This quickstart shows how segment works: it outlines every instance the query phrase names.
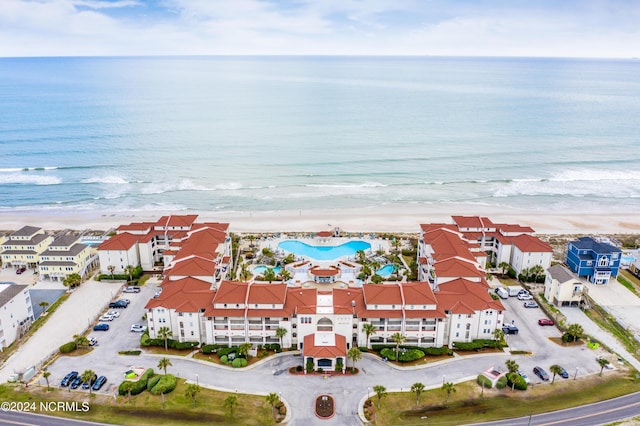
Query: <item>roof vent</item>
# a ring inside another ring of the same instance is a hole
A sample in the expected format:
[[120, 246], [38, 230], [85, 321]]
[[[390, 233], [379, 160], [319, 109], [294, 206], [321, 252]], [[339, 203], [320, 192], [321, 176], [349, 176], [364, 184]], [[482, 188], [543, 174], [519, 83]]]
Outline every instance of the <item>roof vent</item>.
[[351, 303], [353, 308], [354, 306], [355, 308], [356, 304], [355, 299], [354, 301], [353, 299]]

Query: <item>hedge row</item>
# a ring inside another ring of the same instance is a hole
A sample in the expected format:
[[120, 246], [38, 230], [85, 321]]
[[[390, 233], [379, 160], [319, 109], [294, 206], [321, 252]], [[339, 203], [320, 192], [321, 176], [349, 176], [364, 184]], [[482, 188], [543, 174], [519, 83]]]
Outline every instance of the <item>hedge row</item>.
[[63, 353], [69, 353], [77, 349], [77, 345], [76, 343], [72, 341], [64, 344], [59, 347], [60, 352]]
[[227, 356], [231, 353], [238, 353], [236, 352], [240, 349], [236, 346], [230, 346], [232, 347], [227, 347], [219, 348], [217, 351], [217, 355], [222, 358], [222, 356]]
[[[402, 349], [416, 349], [421, 351], [425, 353], [425, 355], [433, 356], [450, 355], [453, 353], [449, 348], [445, 346], [441, 347], [428, 347], [412, 346], [404, 345], [399, 347]], [[376, 352], [380, 352], [386, 348], [390, 348], [395, 350], [395, 345], [381, 344], [373, 344], [371, 350]]]
[[[99, 281], [104, 280], [129, 280], [130, 275], [126, 274], [101, 274], [97, 277]], [[133, 280], [139, 279], [143, 275], [143, 271], [141, 266], [137, 266], [131, 276]]]
[[[424, 357], [425, 353], [421, 350], [417, 349], [410, 349], [406, 350], [400, 350], [398, 353], [398, 362], [410, 362]], [[380, 355], [390, 360], [396, 360], [396, 354], [395, 349], [385, 348], [380, 351]]]
[[121, 383], [118, 390], [119, 395], [128, 395], [130, 390], [131, 395], [137, 395], [146, 390], [148, 381], [154, 374], [153, 369], [149, 368], [143, 374], [138, 381], [135, 382], [126, 380]]
[[491, 388], [492, 386], [492, 381], [482, 374], [480, 374], [479, 376], [478, 374], [477, 381], [478, 385], [482, 386], [485, 388]]
[[[187, 349], [191, 349], [196, 347], [200, 344], [197, 342], [182, 342], [175, 340], [171, 339], [167, 339], [167, 347], [170, 348], [180, 350]], [[140, 344], [143, 346], [155, 346], [164, 347], [165, 343], [164, 339], [151, 339], [147, 333], [143, 333], [140, 339]]]
[[470, 342], [454, 342], [453, 344], [456, 349], [463, 351], [470, 351], [474, 350], [477, 351], [481, 349], [489, 347], [490, 348], [497, 348], [500, 343], [494, 340], [484, 339], [477, 339]]
[[496, 384], [496, 388], [498, 389], [502, 389], [506, 387], [508, 381], [506, 375], [499, 378]]
[[201, 350], [203, 354], [210, 354], [215, 352], [220, 348], [226, 347], [226, 345], [214, 344], [206, 344], [201, 347]]
[[282, 352], [281, 345], [278, 343], [268, 343], [263, 345], [264, 349], [268, 350], [272, 350], [278, 353]]
[[[151, 394], [156, 395], [169, 393], [173, 391], [177, 385], [177, 380], [175, 376], [171, 374], [162, 375], [154, 376], [152, 380], [156, 383], [150, 387], [148, 386], [147, 388]], [[155, 381], [156, 376], [160, 380]]]

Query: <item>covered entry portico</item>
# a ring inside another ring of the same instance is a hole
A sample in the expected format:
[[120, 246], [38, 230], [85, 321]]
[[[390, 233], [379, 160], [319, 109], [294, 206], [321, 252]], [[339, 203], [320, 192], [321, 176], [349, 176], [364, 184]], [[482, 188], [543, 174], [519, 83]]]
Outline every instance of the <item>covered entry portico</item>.
[[332, 332], [318, 332], [304, 337], [304, 343], [302, 349], [302, 353], [304, 360], [306, 366], [311, 360], [314, 370], [321, 368], [327, 370], [335, 370], [337, 364], [341, 361], [343, 373], [346, 365], [347, 348], [346, 341], [346, 337]]

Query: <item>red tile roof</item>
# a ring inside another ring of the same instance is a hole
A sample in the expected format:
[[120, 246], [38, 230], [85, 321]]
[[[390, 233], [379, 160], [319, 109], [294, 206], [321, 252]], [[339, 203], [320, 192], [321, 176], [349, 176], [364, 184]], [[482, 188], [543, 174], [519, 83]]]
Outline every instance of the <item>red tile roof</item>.
[[317, 290], [313, 288], [288, 288], [287, 291], [285, 305], [285, 309], [292, 314], [296, 313], [299, 314], [315, 314], [316, 310], [317, 296]]
[[339, 274], [340, 270], [336, 268], [324, 268], [314, 267], [309, 270], [309, 273], [316, 276], [326, 277], [330, 276], [334, 276]]
[[474, 216], [452, 216], [453, 221], [456, 223], [459, 228], [476, 228], [480, 229], [485, 228], [495, 228], [495, 226], [490, 219], [486, 217]]
[[523, 234], [511, 238], [515, 246], [519, 248], [523, 252], [547, 252], [552, 253], [553, 251], [552, 247], [548, 243], [544, 242], [538, 238], [527, 234]]
[[174, 309], [178, 312], [198, 312], [211, 306], [212, 301], [215, 295], [215, 291], [211, 289], [211, 284], [192, 278], [184, 278], [184, 279], [173, 281], [164, 285], [162, 293], [156, 298], [150, 299], [144, 308], [149, 309], [159, 307], [170, 309]]
[[475, 264], [468, 260], [457, 257], [453, 257], [441, 261], [437, 261], [434, 265], [437, 277], [476, 277], [478, 276], [483, 277], [486, 273], [479, 269]]
[[114, 251], [129, 250], [138, 240], [139, 236], [134, 235], [127, 232], [114, 235], [100, 244], [98, 247], [98, 250], [105, 250]]
[[251, 306], [255, 304], [284, 304], [286, 298], [287, 288], [287, 284], [258, 284], [254, 283], [249, 286], [249, 293], [248, 304]]
[[349, 314], [358, 313], [366, 308], [365, 305], [363, 291], [361, 288], [337, 288], [333, 290], [333, 302], [334, 314]]
[[[316, 358], [327, 358], [346, 357], [347, 353], [345, 336], [328, 332], [318, 332], [318, 333], [306, 335], [304, 339], [303, 355]], [[323, 344], [322, 341], [329, 342], [335, 342], [335, 345]]]
[[488, 292], [487, 286], [461, 278], [438, 285], [439, 291], [435, 294], [439, 303], [439, 309], [447, 310], [455, 314], [470, 314], [476, 311], [480, 311], [490, 309], [503, 311], [505, 308], [499, 300], [493, 300]]
[[371, 307], [374, 305], [402, 305], [402, 298], [398, 284], [369, 284], [367, 285], [363, 285], [364, 299], [367, 306]]
[[437, 302], [433, 292], [430, 286], [427, 282], [409, 282], [401, 284], [402, 291], [404, 295], [405, 306], [408, 305], [435, 305]]
[[170, 215], [168, 216], [162, 216], [155, 224], [155, 226], [160, 227], [191, 227], [199, 215]]
[[232, 305], [239, 304], [243, 306], [246, 300], [246, 293], [249, 284], [247, 282], [229, 281], [222, 281], [219, 286], [215, 299], [213, 301], [214, 304], [225, 304]]
[[174, 263], [169, 267], [165, 269], [164, 274], [170, 276], [209, 276], [213, 278], [215, 271], [216, 263], [210, 260], [196, 256], [179, 259], [181, 260], [174, 259]]

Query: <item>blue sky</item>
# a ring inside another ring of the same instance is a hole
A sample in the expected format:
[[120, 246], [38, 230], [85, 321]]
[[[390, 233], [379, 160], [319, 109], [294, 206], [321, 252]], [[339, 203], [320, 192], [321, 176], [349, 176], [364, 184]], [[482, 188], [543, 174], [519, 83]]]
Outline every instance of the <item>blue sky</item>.
[[0, 56], [169, 55], [191, 54], [198, 55], [409, 55], [592, 57], [640, 57], [640, 0], [285, 0], [0, 0]]

